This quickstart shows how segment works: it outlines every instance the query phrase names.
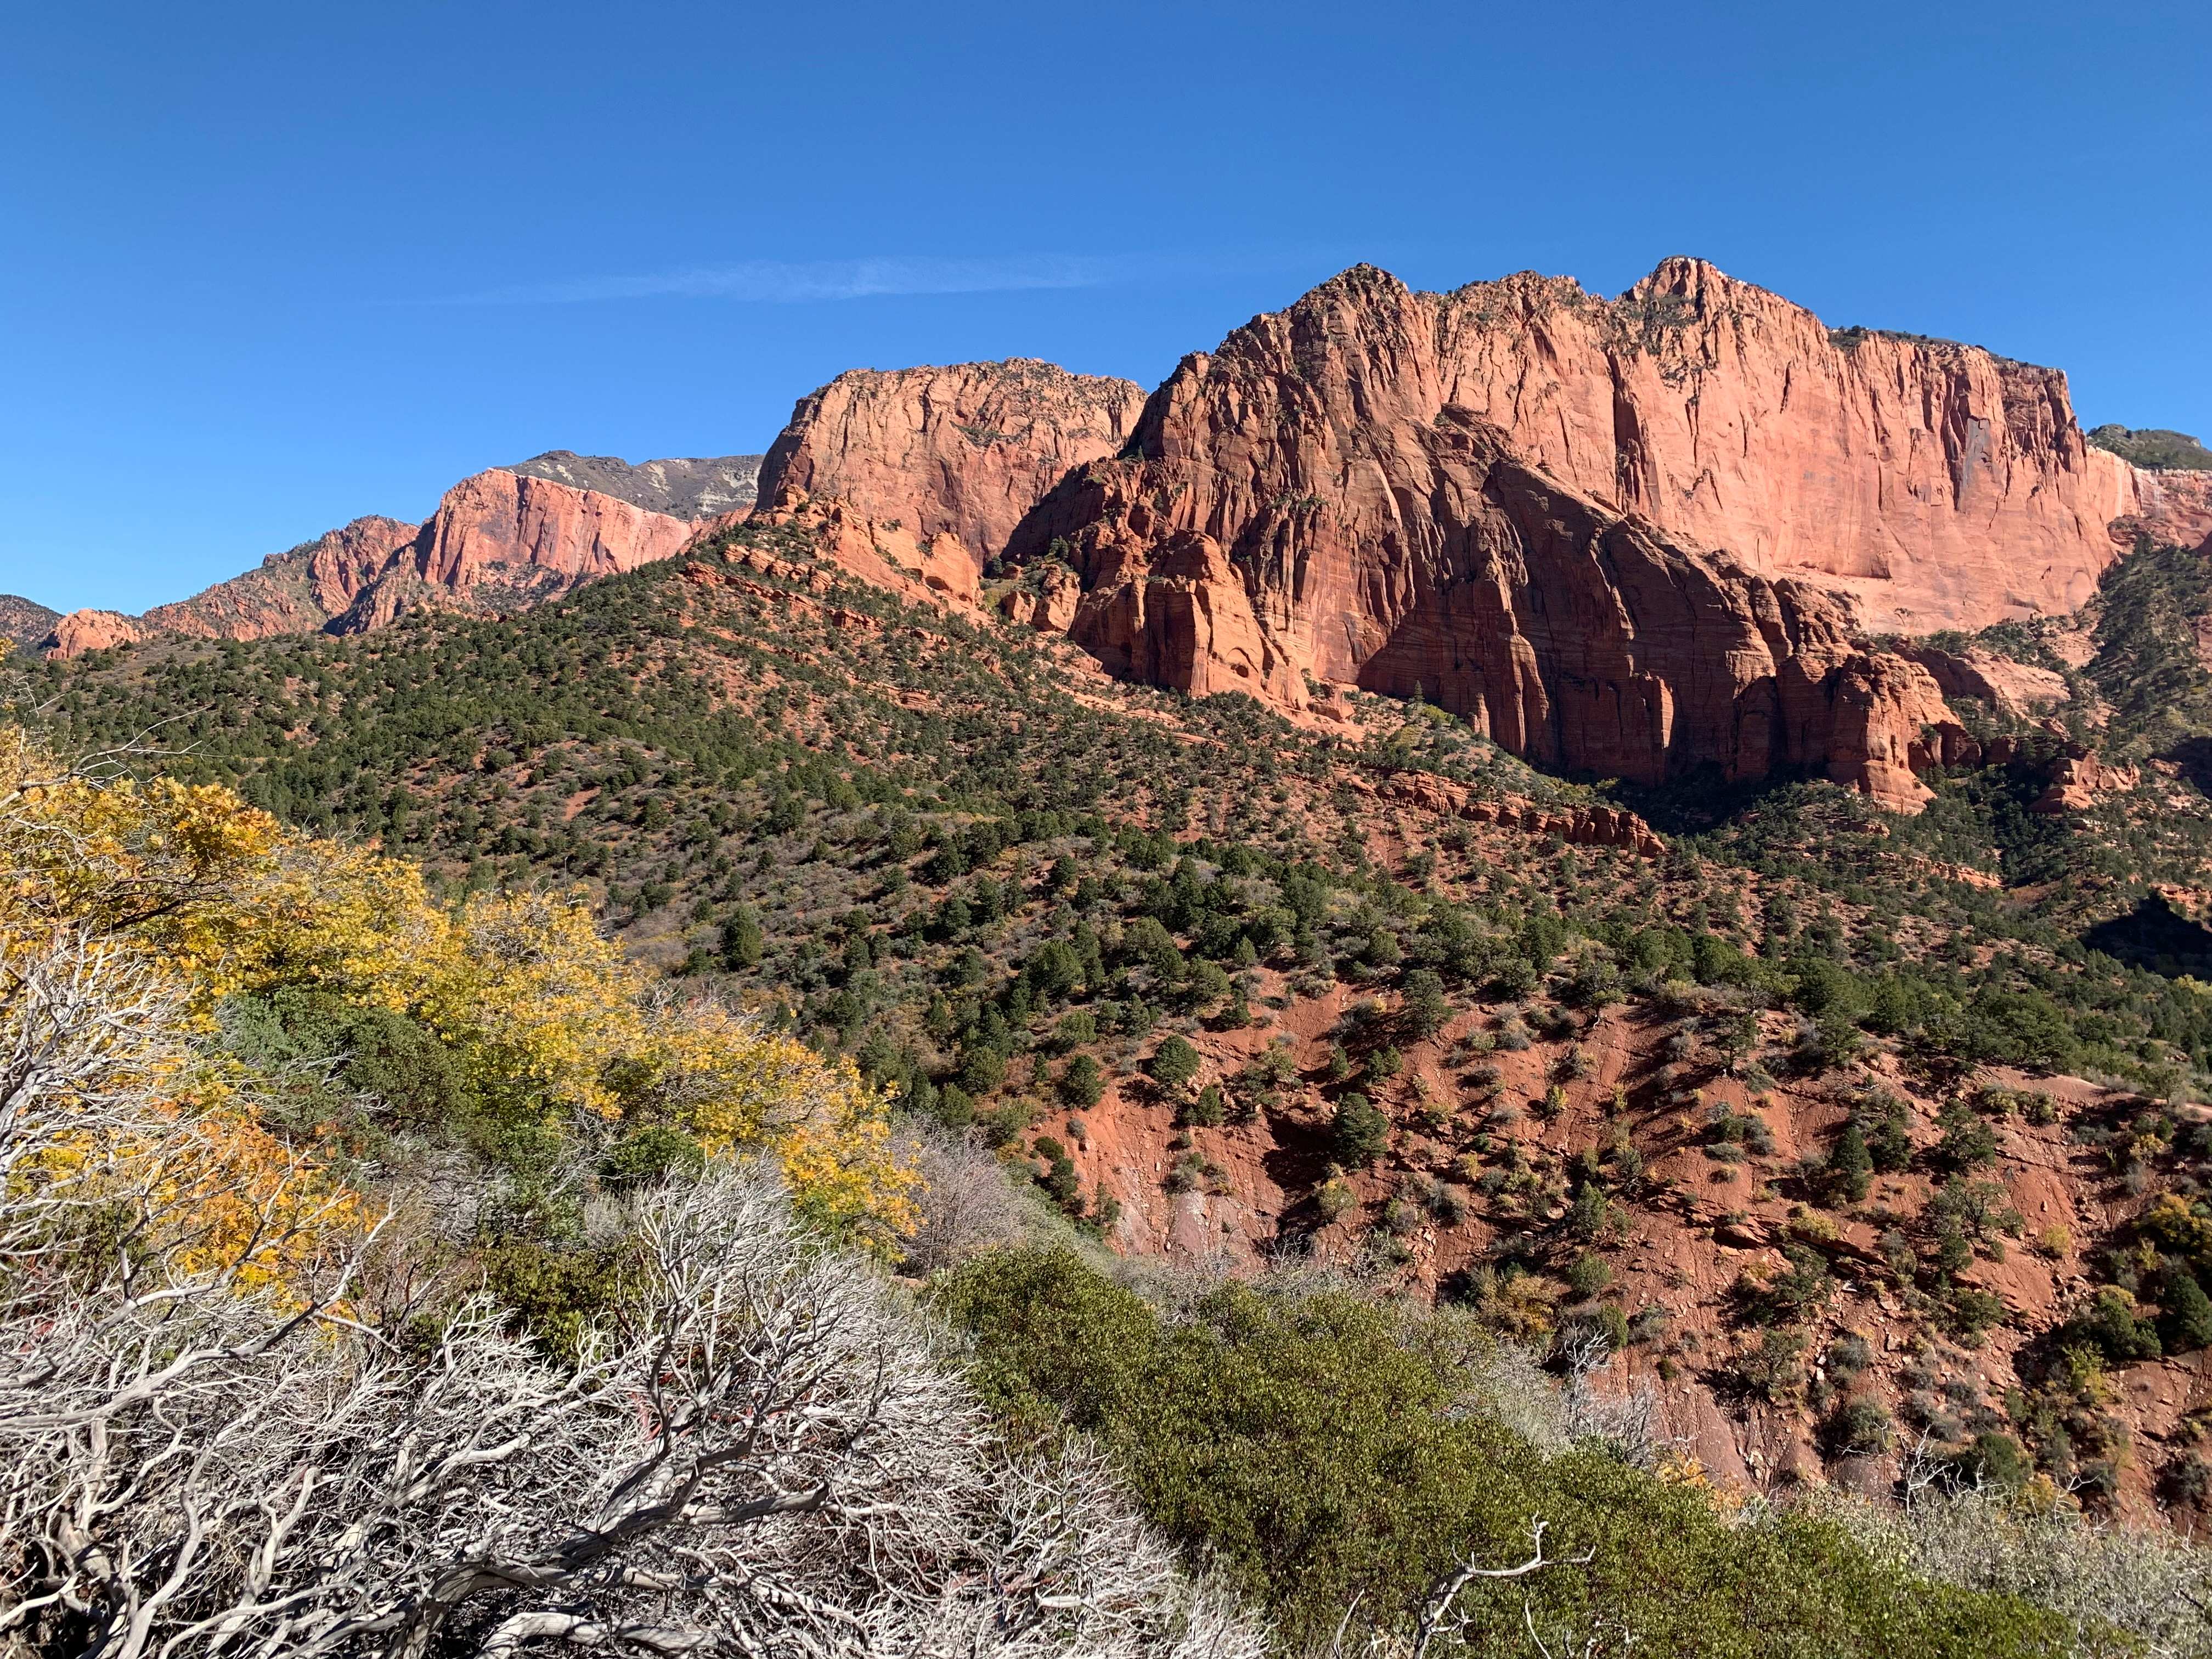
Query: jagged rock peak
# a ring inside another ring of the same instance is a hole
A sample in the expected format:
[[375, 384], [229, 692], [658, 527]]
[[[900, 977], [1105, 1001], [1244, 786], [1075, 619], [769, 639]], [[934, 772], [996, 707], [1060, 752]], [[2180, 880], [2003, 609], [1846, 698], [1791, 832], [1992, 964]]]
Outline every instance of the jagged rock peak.
[[[58, 619], [44, 642], [50, 654], [61, 657], [157, 636], [253, 639], [302, 632], [357, 633], [383, 626], [410, 611], [431, 609], [502, 615], [558, 598], [584, 583], [672, 556], [702, 530], [692, 520], [644, 507], [618, 495], [516, 469], [500, 468], [472, 475], [448, 489], [432, 517], [419, 526], [379, 516], [368, 516], [264, 560], [260, 565], [187, 599], [137, 616], [82, 611]], [[664, 478], [651, 488], [674, 488]]]

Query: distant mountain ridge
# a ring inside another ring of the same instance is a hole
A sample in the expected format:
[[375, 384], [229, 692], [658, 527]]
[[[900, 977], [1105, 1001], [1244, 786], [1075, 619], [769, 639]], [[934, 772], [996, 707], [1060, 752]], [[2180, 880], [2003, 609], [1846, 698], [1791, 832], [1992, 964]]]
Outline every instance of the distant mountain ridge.
[[246, 638], [292, 631], [361, 632], [422, 608], [506, 615], [677, 552], [738, 514], [815, 514], [839, 564], [880, 586], [912, 581], [1067, 636], [1112, 673], [1196, 694], [1241, 690], [1299, 720], [1328, 720], [1337, 687], [1425, 696], [1535, 764], [1656, 785], [1709, 764], [1739, 781], [1807, 768], [1911, 811], [1928, 798], [1916, 773], [1965, 758], [1974, 746], [1924, 665], [1868, 646], [1870, 633], [1915, 635], [2076, 611], [2138, 539], [2192, 545], [2212, 533], [2212, 472], [2141, 466], [2081, 431], [2063, 374], [1920, 335], [1829, 327], [1812, 313], [1695, 258], [1671, 258], [1615, 299], [1529, 271], [1431, 294], [1360, 264], [1186, 359], [1156, 391], [1028, 359], [845, 374], [803, 398], [766, 456], [629, 462], [556, 450], [462, 481], [422, 526], [365, 519], [145, 618], [76, 612], [54, 627], [56, 655], [161, 634]]
[[85, 610], [49, 619], [34, 638], [58, 657], [162, 635], [252, 639], [298, 632], [360, 633], [423, 607], [485, 613], [508, 612], [559, 596], [582, 582], [670, 556], [690, 538], [701, 522], [750, 505], [761, 456], [649, 461], [633, 466], [617, 459], [556, 451], [468, 477], [448, 491], [430, 519], [419, 525], [371, 515], [264, 560], [260, 566], [186, 599], [136, 616]]
[[0, 594], [0, 640], [10, 641], [21, 647], [34, 647], [50, 635], [61, 613], [18, 595]]

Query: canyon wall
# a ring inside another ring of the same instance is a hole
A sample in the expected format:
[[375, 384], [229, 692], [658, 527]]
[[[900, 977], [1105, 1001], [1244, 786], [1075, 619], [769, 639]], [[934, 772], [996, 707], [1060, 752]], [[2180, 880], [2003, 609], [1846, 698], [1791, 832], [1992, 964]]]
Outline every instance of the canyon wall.
[[1188, 441], [1216, 458], [1221, 518], [1200, 527], [1239, 560], [1229, 520], [1263, 539], [1273, 528], [1238, 489], [1264, 486], [1278, 506], [1327, 496], [1342, 480], [1321, 474], [1239, 478], [1255, 452], [1285, 437], [1255, 423], [1313, 416], [1310, 399], [1248, 409], [1239, 384], [1254, 375], [1334, 376], [1393, 421], [1419, 423], [1459, 407], [1494, 423], [1517, 453], [1590, 501], [1648, 522], [1688, 547], [1724, 552], [1759, 576], [1802, 578], [1851, 599], [1858, 624], [1872, 632], [1924, 633], [2078, 609], [2137, 532], [2191, 546], [2212, 534], [2212, 474], [2142, 471], [2084, 437], [2063, 374], [1955, 343], [1891, 331], [1831, 328], [1813, 313], [1693, 258], [1670, 258], [1614, 301], [1588, 293], [1571, 279], [1524, 273], [1441, 294], [1417, 293], [1374, 267], [1358, 266], [1184, 362], [1139, 419], [1135, 387], [1024, 361], [847, 374], [801, 401], [762, 471], [763, 501], [787, 490], [844, 498], [866, 517], [953, 535], [978, 556], [1033, 556], [1044, 544], [1025, 514], [1072, 471], [1125, 453], [1131, 434], [1153, 459], [1190, 459], [1160, 445]]
[[1400, 696], [1419, 692], [1536, 764], [1656, 784], [1709, 763], [1729, 778], [1758, 778], [1785, 766], [1823, 772], [1905, 811], [1928, 798], [1914, 769], [1965, 758], [1972, 746], [1924, 667], [1860, 647], [1846, 605], [1809, 582], [1763, 575], [1583, 495], [1520, 456], [1502, 428], [1459, 407], [1408, 420], [1310, 359], [1298, 372], [1240, 379], [1231, 428], [1214, 424], [1227, 410], [1205, 399], [1156, 402], [1161, 459], [1101, 464], [1065, 486], [1048, 507], [1057, 552], [1082, 587], [1066, 631], [1112, 671], [1202, 694], [1240, 689], [1280, 708], [1299, 708], [1307, 676]]
[[1125, 380], [1079, 375], [1032, 359], [890, 371], [850, 371], [801, 400], [761, 468], [760, 501], [770, 508], [804, 495], [837, 497], [868, 520], [909, 527], [924, 539], [950, 534], [971, 553], [978, 568], [1004, 550], [1024, 519], [1070, 470], [1121, 452], [1146, 405], [1143, 389]]
[[[1615, 301], [1533, 274], [1429, 295], [1358, 266], [1182, 362], [1119, 445], [1119, 410], [1038, 364], [848, 375], [802, 403], [763, 471], [763, 489], [842, 496], [874, 520], [905, 520], [1043, 568], [1000, 606], [1035, 627], [1066, 630], [1115, 673], [1204, 694], [1235, 689], [1296, 711], [1308, 678], [1432, 696], [1538, 763], [1655, 782], [1711, 763], [1733, 778], [1804, 767], [1852, 782], [1897, 806], [1925, 797], [1910, 770], [1968, 747], [1926, 667], [1861, 647], [1868, 632], [1924, 632], [2078, 608], [2138, 526], [2170, 540], [2202, 535], [2203, 495], [2087, 443], [2061, 374], [1950, 342], [1826, 325], [1810, 313], [1694, 259], [1670, 259]], [[1024, 441], [1006, 452], [992, 399], [1018, 366]]]
[[1571, 279], [1520, 275], [1440, 295], [1416, 293], [1373, 267], [1356, 267], [1184, 363], [1156, 396], [1139, 435], [1148, 456], [1182, 460], [1188, 443], [1218, 451], [1224, 473], [1212, 535], [1232, 546], [1228, 524], [1262, 541], [1276, 531], [1265, 506], [1328, 496], [1344, 480], [1326, 470], [1350, 458], [1309, 446], [1285, 445], [1294, 470], [1279, 478], [1239, 471], [1286, 434], [1259, 428], [1267, 417], [1305, 422], [1322, 412], [1314, 397], [1286, 397], [1264, 411], [1249, 404], [1251, 382], [1279, 376], [1332, 382], [1367, 414], [1411, 426], [1458, 407], [1494, 423], [1516, 453], [1591, 501], [1645, 520], [1690, 546], [1725, 551], [1761, 576], [1802, 576], [1853, 597], [1869, 629], [1918, 633], [2078, 608], [2118, 551], [2112, 521], [2154, 509], [2130, 464], [2087, 443], [2075, 420], [2063, 374], [1947, 342], [1861, 331], [1832, 331], [1811, 313], [1692, 259], [1670, 259], [1616, 301], [1589, 295]]
[[1438, 295], [1411, 294], [1380, 271], [1352, 271], [1255, 328], [1281, 339], [1237, 340], [1224, 350], [1305, 351], [1341, 328], [1361, 334], [1382, 318], [1424, 347], [1403, 368], [1428, 405], [1459, 404], [1498, 422], [1521, 452], [1591, 497], [1638, 514], [1698, 545], [1724, 548], [1761, 574], [1802, 574], [1856, 596], [1869, 627], [1909, 633], [1983, 626], [2006, 617], [2077, 609], [2117, 553], [2110, 523], [2140, 508], [2133, 467], [2087, 441], [2075, 418], [2063, 374], [1954, 343], [1862, 329], [1832, 330], [1810, 312], [1692, 258], [1671, 258], [1613, 302], [1586, 294], [1572, 281], [1522, 275]]

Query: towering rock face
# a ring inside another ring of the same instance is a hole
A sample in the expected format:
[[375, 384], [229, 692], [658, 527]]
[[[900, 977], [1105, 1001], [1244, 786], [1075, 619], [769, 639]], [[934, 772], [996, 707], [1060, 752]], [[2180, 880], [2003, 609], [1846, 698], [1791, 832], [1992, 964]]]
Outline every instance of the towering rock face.
[[868, 520], [910, 526], [923, 539], [950, 534], [969, 550], [978, 566], [1004, 551], [1024, 517], [1073, 468], [1115, 454], [1124, 447], [1145, 405], [1145, 393], [1129, 380], [1078, 375], [1039, 361], [1018, 359], [894, 372], [851, 371], [803, 399], [763, 465], [759, 499], [771, 507], [804, 495], [838, 497]]
[[1520, 457], [1501, 428], [1454, 404], [1425, 416], [1395, 404], [1387, 381], [1362, 385], [1343, 359], [1242, 361], [1234, 379], [1190, 363], [1157, 399], [1139, 437], [1157, 459], [1101, 464], [1062, 488], [1030, 531], [1055, 535], [1083, 589], [1067, 631], [1114, 671], [1202, 693], [1240, 689], [1279, 706], [1298, 707], [1307, 676], [1401, 696], [1419, 691], [1535, 763], [1655, 783], [1707, 763], [1739, 779], [1793, 765], [1819, 769], [1907, 811], [1928, 797], [1913, 769], [1964, 757], [1968, 741], [1926, 669], [1857, 647], [1846, 606], [1809, 583], [1762, 576], [1595, 501]]
[[[1417, 294], [1372, 267], [1355, 268], [1179, 368], [1146, 422], [1146, 453], [1182, 459], [1182, 443], [1221, 451], [1220, 511], [1264, 539], [1291, 502], [1330, 495], [1342, 478], [1312, 466], [1357, 465], [1356, 458], [1285, 443], [1285, 477], [1243, 477], [1253, 450], [1287, 435], [1256, 428], [1249, 386], [1257, 379], [1317, 377], [1337, 385], [1372, 420], [1415, 427], [1455, 406], [1494, 423], [1519, 454], [1593, 502], [1637, 516], [1691, 547], [1724, 549], [1758, 575], [1802, 577], [1854, 595], [1869, 627], [1915, 633], [2078, 607], [2118, 551], [2110, 523], [2142, 507], [2134, 468], [2083, 441], [2059, 373], [2007, 362], [1973, 347], [1857, 331], [1832, 331], [1811, 313], [1693, 259], [1673, 259], [1614, 302], [1588, 295], [1571, 281], [1522, 275], [1442, 295]], [[1277, 412], [1293, 422], [1314, 417], [1316, 394], [1290, 392]]]
[[2116, 530], [2130, 538], [2137, 532], [2176, 546], [2212, 548], [2212, 470], [2171, 470], [2138, 471], [2135, 476], [2136, 505], [2131, 515], [2118, 521]]
[[1000, 605], [1036, 628], [1065, 628], [1114, 672], [1201, 693], [1237, 689], [1296, 709], [1309, 677], [1437, 696], [1540, 763], [1655, 781], [1708, 761], [1740, 777], [1787, 765], [1823, 768], [1900, 805], [1923, 796], [1909, 769], [1966, 744], [1926, 667], [1855, 647], [1859, 630], [1918, 633], [2078, 608], [2136, 531], [2193, 544], [2212, 528], [2199, 480], [2144, 472], [2083, 438], [2061, 374], [1946, 341], [1827, 326], [1812, 313], [1692, 259], [1670, 259], [1615, 301], [1532, 274], [1433, 295], [1359, 266], [1182, 365], [1121, 444], [1131, 388], [1024, 363], [847, 375], [802, 403], [763, 469], [763, 500], [786, 490], [844, 499], [867, 518], [956, 537], [978, 555], [1054, 562]]
[[1910, 632], [1982, 626], [2010, 616], [2076, 609], [2118, 551], [2108, 526], [2138, 506], [2132, 467], [2087, 443], [2075, 421], [2063, 375], [1950, 342], [1826, 326], [1811, 313], [1693, 259], [1675, 258], [1610, 303], [1585, 294], [1571, 281], [1522, 275], [1442, 295], [1413, 295], [1377, 271], [1349, 272], [1276, 320], [1297, 349], [1310, 349], [1316, 331], [1373, 327], [1425, 340], [1419, 392], [1437, 406], [1455, 403], [1498, 422], [1521, 452], [1591, 498], [1637, 514], [1694, 545], [1725, 548], [1763, 575], [1801, 574], [1856, 595], [1870, 627]]
[[[1945, 341], [1826, 325], [1811, 313], [1693, 259], [1674, 258], [1611, 302], [1565, 279], [1524, 274], [1441, 295], [1415, 293], [1372, 267], [1358, 267], [1185, 364], [1160, 392], [1147, 428], [1221, 456], [1227, 509], [1236, 511], [1237, 468], [1257, 434], [1237, 386], [1247, 375], [1336, 371], [1394, 420], [1424, 423], [1452, 405], [1491, 421], [1516, 451], [1594, 503], [1640, 518], [1689, 547], [1724, 550], [1758, 575], [1803, 578], [1854, 598], [1867, 628], [1912, 634], [2078, 608], [2136, 526], [2191, 545], [2212, 529], [2204, 478], [2142, 471], [2082, 436], [2062, 374]], [[1039, 363], [1017, 362], [846, 374], [801, 403], [763, 470], [763, 500], [787, 487], [847, 500], [866, 516], [954, 534], [981, 557], [1038, 550], [1021, 515], [1071, 470], [1121, 453], [1137, 393], [1127, 382], [1085, 380]], [[1326, 495], [1331, 479], [1304, 476], [1266, 481], [1285, 501]]]
[[436, 513], [421, 526], [377, 517], [361, 519], [300, 547], [270, 556], [258, 568], [191, 598], [136, 617], [82, 611], [58, 619], [45, 643], [49, 654], [65, 657], [116, 644], [162, 636], [249, 639], [307, 631], [355, 633], [382, 626], [410, 611], [428, 608], [486, 613], [513, 611], [558, 597], [592, 580], [671, 556], [700, 532], [698, 523], [647, 509], [617, 496], [499, 468], [466, 478], [447, 492]]
[[[651, 512], [619, 498], [501, 469], [477, 474], [449, 489], [434, 516], [422, 527], [398, 568], [431, 589], [455, 595], [469, 608], [506, 610], [558, 595], [593, 579], [626, 571], [672, 556], [694, 536], [690, 521]], [[341, 631], [374, 624], [380, 605], [362, 619], [357, 599]]]

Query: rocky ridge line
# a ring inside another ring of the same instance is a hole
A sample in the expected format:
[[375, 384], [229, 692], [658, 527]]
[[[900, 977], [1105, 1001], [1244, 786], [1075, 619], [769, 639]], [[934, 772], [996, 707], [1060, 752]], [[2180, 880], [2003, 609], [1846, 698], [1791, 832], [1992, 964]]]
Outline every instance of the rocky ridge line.
[[[559, 482], [538, 473], [502, 468], [476, 474], [449, 489], [431, 518], [418, 526], [378, 516], [364, 518], [264, 561], [261, 566], [179, 603], [161, 606], [138, 617], [82, 610], [57, 619], [44, 643], [58, 658], [155, 636], [253, 639], [297, 632], [358, 633], [422, 607], [497, 615], [552, 599], [589, 580], [671, 556], [702, 530], [693, 520], [649, 509], [617, 495]], [[655, 474], [652, 469], [694, 464], [650, 463], [630, 471], [640, 490], [698, 509], [727, 482], [728, 468], [714, 477]], [[561, 464], [559, 453], [524, 465]]]

